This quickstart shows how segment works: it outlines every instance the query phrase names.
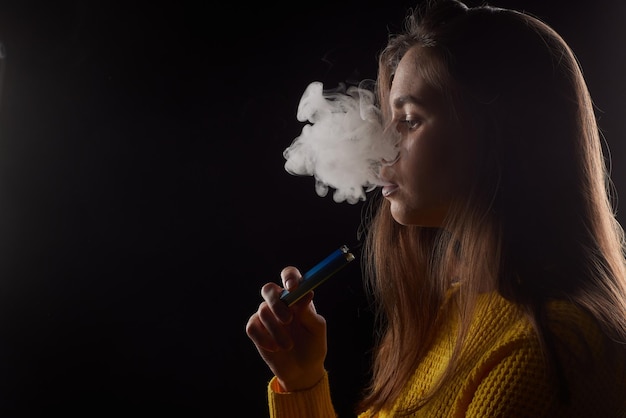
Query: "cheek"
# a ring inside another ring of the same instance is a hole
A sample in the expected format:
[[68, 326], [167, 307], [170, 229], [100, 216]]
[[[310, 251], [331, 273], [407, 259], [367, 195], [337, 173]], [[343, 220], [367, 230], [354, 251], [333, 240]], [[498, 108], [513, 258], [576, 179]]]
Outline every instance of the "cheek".
[[410, 181], [423, 187], [429, 186], [427, 184], [437, 183], [446, 177], [451, 167], [449, 159], [450, 155], [446, 155], [446, 151], [441, 147], [436, 138], [423, 137], [407, 146], [404, 164], [404, 171]]
[[402, 172], [414, 198], [418, 199], [423, 204], [444, 204], [454, 198], [467, 181], [467, 169], [469, 154], [452, 138], [444, 136], [424, 136], [419, 140], [407, 145], [402, 163]]

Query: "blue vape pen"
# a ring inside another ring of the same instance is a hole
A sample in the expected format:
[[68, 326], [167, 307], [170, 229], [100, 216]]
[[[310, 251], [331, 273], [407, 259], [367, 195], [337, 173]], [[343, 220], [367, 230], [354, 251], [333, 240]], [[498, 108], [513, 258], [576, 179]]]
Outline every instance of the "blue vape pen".
[[296, 302], [310, 291], [316, 288], [349, 263], [356, 258], [345, 244], [328, 256], [308, 271], [302, 276], [302, 280], [297, 288], [292, 292], [285, 290], [282, 293], [280, 298], [290, 306]]

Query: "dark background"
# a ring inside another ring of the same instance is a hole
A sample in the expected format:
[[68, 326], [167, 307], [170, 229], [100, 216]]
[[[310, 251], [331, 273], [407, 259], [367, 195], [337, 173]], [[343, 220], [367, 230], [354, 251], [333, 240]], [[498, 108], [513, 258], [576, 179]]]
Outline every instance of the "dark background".
[[[299, 98], [310, 81], [322, 81], [330, 88], [343, 81], [375, 78], [376, 54], [386, 42], [388, 32], [398, 31], [410, 1], [384, 2], [371, 7], [357, 1], [268, 4], [257, 2], [161, 2], [0, 0], [0, 41], [5, 45], [0, 112], [0, 417], [80, 416], [267, 416], [266, 385], [271, 375], [244, 332], [245, 323], [261, 301], [258, 289], [289, 263], [306, 269], [342, 244], [355, 242], [366, 203], [351, 205], [316, 196], [311, 177], [294, 177], [284, 172], [282, 152], [298, 134], [302, 125], [294, 118]], [[526, 10], [549, 22], [569, 42], [582, 64], [613, 159], [613, 178], [621, 195], [626, 195], [625, 144], [626, 78], [626, 3], [610, 0], [588, 1], [502, 0], [491, 4]], [[363, 293], [358, 262], [352, 264], [317, 291], [316, 307], [329, 321], [329, 368], [336, 407], [341, 417], [348, 417], [363, 382], [370, 343], [371, 316]]]

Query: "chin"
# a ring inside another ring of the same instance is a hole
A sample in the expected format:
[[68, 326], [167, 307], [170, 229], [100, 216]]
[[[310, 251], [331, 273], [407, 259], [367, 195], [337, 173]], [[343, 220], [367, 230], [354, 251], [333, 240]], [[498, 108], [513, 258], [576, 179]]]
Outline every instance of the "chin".
[[416, 221], [415, 216], [410, 216], [411, 214], [401, 211], [394, 210], [392, 206], [391, 212], [391, 216], [398, 224], [406, 226], [413, 225], [417, 225]]
[[418, 210], [410, 211], [394, 209], [393, 205], [392, 203], [391, 211], [391, 215], [395, 221], [399, 224], [406, 226], [430, 227], [437, 228], [443, 226], [443, 220], [445, 216], [438, 211], [422, 211]]

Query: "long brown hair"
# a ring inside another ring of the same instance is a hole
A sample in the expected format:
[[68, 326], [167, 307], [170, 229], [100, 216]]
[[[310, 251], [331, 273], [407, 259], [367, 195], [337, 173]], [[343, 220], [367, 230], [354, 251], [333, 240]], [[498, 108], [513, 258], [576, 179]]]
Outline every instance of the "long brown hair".
[[614, 191], [607, 168], [592, 102], [576, 57], [560, 35], [540, 20], [525, 13], [488, 6], [469, 8], [457, 0], [432, 1], [407, 15], [405, 32], [392, 36], [379, 57], [378, 93], [385, 120], [389, 120], [388, 96], [395, 69], [403, 55], [411, 48], [421, 48], [418, 70], [430, 84], [441, 92], [477, 140], [471, 188], [453, 206], [441, 229], [399, 225], [391, 217], [388, 202], [378, 196], [367, 220], [368, 235], [364, 249], [364, 267], [378, 314], [378, 331], [371, 383], [358, 409], [374, 412], [391, 408], [432, 343], [442, 315], [446, 293], [456, 280], [460, 280], [458, 303], [460, 319], [456, 350], [447, 372], [430, 393], [407, 412], [417, 409], [450, 377], [468, 329], [479, 290], [489, 287], [517, 305], [535, 327], [549, 363], [557, 370], [552, 337], [546, 323], [546, 303], [551, 300], [568, 300], [591, 314], [608, 337], [622, 344], [626, 343], [626, 276], [624, 232], [616, 219], [613, 204]]

